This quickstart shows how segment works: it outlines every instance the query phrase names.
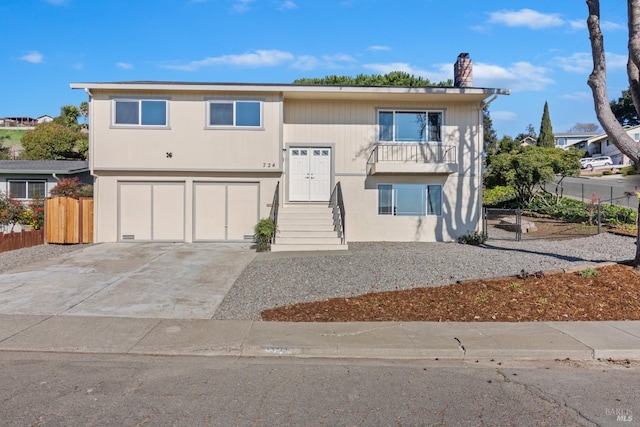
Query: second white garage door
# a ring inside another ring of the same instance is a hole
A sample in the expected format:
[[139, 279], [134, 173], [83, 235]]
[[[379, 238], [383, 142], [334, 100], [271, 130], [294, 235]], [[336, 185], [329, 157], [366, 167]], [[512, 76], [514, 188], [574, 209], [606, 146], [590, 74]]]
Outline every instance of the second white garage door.
[[181, 182], [160, 182], [156, 183], [144, 182], [120, 182], [119, 187], [119, 241], [157, 241], [180, 242], [185, 241], [185, 184]]
[[259, 183], [220, 183], [202, 182], [194, 184], [194, 208], [193, 217], [194, 241], [252, 241], [253, 229], [258, 221]]

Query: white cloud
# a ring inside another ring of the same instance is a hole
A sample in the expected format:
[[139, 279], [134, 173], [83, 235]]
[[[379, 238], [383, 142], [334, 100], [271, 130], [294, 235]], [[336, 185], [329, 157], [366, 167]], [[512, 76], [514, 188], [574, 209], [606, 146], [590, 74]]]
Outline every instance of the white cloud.
[[302, 55], [297, 58], [291, 67], [303, 70], [310, 70], [318, 67], [320, 62], [315, 56], [307, 55]]
[[20, 60], [31, 63], [42, 63], [44, 62], [44, 58], [42, 54], [36, 51], [31, 51], [19, 58]]
[[382, 45], [371, 45], [373, 46], [369, 46], [368, 49], [374, 51], [390, 51], [391, 49], [390, 47]]
[[243, 13], [248, 11], [251, 7], [251, 4], [256, 0], [236, 0], [232, 7], [232, 10], [238, 13]]
[[294, 2], [290, 0], [285, 0], [287, 1], [282, 2], [278, 8], [277, 6], [277, 10], [281, 11], [288, 10], [296, 9], [299, 7]]
[[84, 63], [79, 63], [81, 62], [77, 63], [76, 63], [72, 65], [73, 68], [77, 70], [80, 70], [84, 68]]
[[561, 95], [563, 99], [565, 99], [577, 101], [592, 101], [593, 99], [592, 95], [590, 92], [582, 91], [577, 91], [579, 92], [575, 92], [568, 94]]
[[587, 29], [586, 20], [571, 20], [566, 23], [568, 23], [570, 28], [574, 30], [585, 30]]
[[492, 121], [501, 122], [514, 122], [516, 121], [518, 116], [515, 112], [509, 111], [491, 111], [490, 114]]
[[610, 52], [606, 52], [606, 56], [607, 66], [610, 70], [612, 68], [625, 69], [627, 66], [628, 58], [626, 55], [622, 55]]
[[627, 28], [627, 27], [618, 23], [610, 21], [602, 21], [601, 24], [601, 29], [605, 31], [610, 30], [622, 30]]
[[295, 59], [292, 53], [276, 50], [258, 50], [250, 53], [230, 55], [226, 55], [215, 57], [210, 57], [200, 60], [194, 61], [181, 65], [167, 65], [163, 67], [165, 68], [186, 71], [195, 71], [201, 68], [222, 65], [253, 68], [277, 66]]
[[116, 67], [127, 70], [132, 69], [134, 68], [132, 64], [127, 63], [123, 62], [118, 62], [117, 64], [116, 62]]
[[509, 89], [513, 91], [538, 91], [543, 90], [549, 85], [555, 82], [547, 76], [549, 70], [547, 68], [535, 66], [528, 62], [517, 62], [508, 67], [504, 67], [496, 65], [480, 63], [474, 63], [473, 68], [473, 85], [476, 87], [495, 87]]
[[518, 11], [506, 10], [488, 13], [490, 16], [489, 23], [502, 24], [512, 27], [527, 27], [534, 30], [564, 25], [564, 20], [560, 18], [558, 14], [546, 14], [530, 9], [525, 8]]
[[[560, 68], [568, 72], [581, 73], [583, 74], [591, 72], [593, 68], [593, 62], [591, 53], [577, 52], [568, 57], [555, 57], [554, 59]], [[606, 54], [607, 68], [612, 69], [622, 69], [626, 68], [627, 60], [627, 56], [608, 52]]]
[[557, 63], [559, 67], [568, 72], [583, 73], [589, 72], [593, 67], [592, 56], [588, 53], [575, 53], [568, 57], [555, 57], [554, 59]]

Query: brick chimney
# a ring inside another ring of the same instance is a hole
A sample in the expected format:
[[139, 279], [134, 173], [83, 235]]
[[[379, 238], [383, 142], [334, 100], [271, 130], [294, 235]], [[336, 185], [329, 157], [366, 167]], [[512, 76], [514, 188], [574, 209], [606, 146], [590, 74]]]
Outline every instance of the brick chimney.
[[473, 87], [473, 82], [472, 61], [468, 53], [460, 53], [454, 65], [454, 87]]

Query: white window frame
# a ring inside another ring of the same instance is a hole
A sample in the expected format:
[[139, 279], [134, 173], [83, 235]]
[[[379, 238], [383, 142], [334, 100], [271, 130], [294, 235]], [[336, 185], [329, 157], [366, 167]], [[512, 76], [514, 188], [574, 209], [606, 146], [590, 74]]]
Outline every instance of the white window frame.
[[[164, 98], [112, 98], [112, 117], [111, 124], [113, 127], [124, 128], [169, 128], [169, 100]], [[165, 102], [165, 124], [142, 124], [142, 106], [144, 101], [159, 102]], [[130, 123], [116, 123], [116, 106], [118, 102], [128, 102], [130, 103], [137, 102], [138, 106], [138, 124]]]
[[[393, 143], [402, 144], [413, 144], [436, 143], [441, 144], [443, 141], [443, 132], [445, 116], [445, 111], [440, 109], [423, 109], [401, 108], [379, 108], [376, 113], [377, 127], [377, 134], [376, 138], [379, 144], [386, 144]], [[396, 135], [396, 113], [425, 113], [427, 128], [425, 135], [425, 140], [421, 141], [399, 141], [395, 139]], [[393, 113], [392, 134], [392, 140], [380, 140], [380, 133], [381, 127], [380, 122], [380, 113]], [[434, 113], [440, 115], [440, 127], [439, 132], [440, 140], [430, 140], [431, 132], [429, 128], [429, 115]]]
[[[206, 107], [206, 129], [236, 129], [259, 130], [264, 129], [263, 104], [264, 104], [263, 100], [255, 99], [214, 99], [210, 100], [207, 100]], [[236, 114], [238, 102], [243, 103], [257, 103], [259, 106], [259, 117], [260, 123], [256, 126], [249, 126], [245, 125], [243, 126], [237, 125], [237, 118]], [[227, 124], [217, 125], [211, 124], [211, 104], [231, 104], [233, 107], [232, 124]]]
[[[440, 184], [416, 183], [380, 183], [376, 186], [378, 191], [376, 208], [378, 216], [390, 216], [394, 217], [398, 216], [403, 217], [411, 216], [426, 217], [442, 217], [443, 194], [443, 186]], [[398, 185], [406, 185], [425, 186], [425, 198], [424, 215], [404, 215], [402, 214], [398, 215], [395, 208], [396, 206], [396, 192], [394, 187]], [[391, 203], [392, 213], [380, 213], [380, 186], [391, 186], [392, 199]], [[439, 205], [436, 210], [436, 213], [430, 213], [428, 204], [430, 187], [439, 187], [440, 196]]]
[[[44, 193], [42, 197], [47, 197], [47, 181], [42, 179], [7, 179], [7, 192], [13, 199], [20, 200], [29, 200], [33, 199], [30, 194], [29, 187], [30, 183], [44, 183]], [[14, 196], [11, 192], [11, 183], [25, 183], [25, 198]]]

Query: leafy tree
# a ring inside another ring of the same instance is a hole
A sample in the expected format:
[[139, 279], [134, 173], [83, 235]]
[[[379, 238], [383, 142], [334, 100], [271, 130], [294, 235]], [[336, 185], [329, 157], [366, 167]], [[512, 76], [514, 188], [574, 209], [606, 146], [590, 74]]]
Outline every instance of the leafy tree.
[[575, 133], [596, 133], [600, 132], [600, 126], [594, 123], [582, 123], [578, 122], [571, 128], [570, 128], [568, 132]]
[[555, 139], [553, 133], [551, 122], [549, 114], [548, 104], [549, 103], [545, 102], [544, 106], [543, 117], [542, 115], [540, 130], [537, 142], [538, 146], [552, 148], [555, 146]]
[[60, 116], [54, 118], [54, 122], [74, 130], [79, 130], [78, 119], [80, 115], [80, 111], [77, 106], [71, 105], [65, 105], [61, 107], [61, 111]]
[[580, 166], [578, 155], [558, 148], [550, 148], [535, 146], [525, 146], [517, 149], [501, 153], [492, 158], [491, 167], [485, 177], [485, 183], [487, 187], [493, 187], [498, 185], [511, 187], [515, 190], [519, 207], [526, 207], [534, 197], [534, 189], [552, 181], [556, 175], [564, 176], [574, 176], [579, 174]]
[[342, 75], [343, 76], [331, 75], [320, 78], [306, 78], [296, 79], [292, 84], [305, 85], [343, 85], [366, 86], [400, 86], [423, 87], [435, 86], [444, 87], [452, 87], [453, 83], [452, 79], [434, 84], [427, 79], [401, 71], [394, 71], [383, 75], [377, 74], [370, 75], [360, 74], [355, 77]]
[[483, 119], [484, 141], [484, 149], [487, 154], [494, 154], [498, 151], [499, 147], [499, 143], [496, 132], [493, 128], [493, 124], [490, 116], [490, 112], [486, 106], [483, 110]]
[[632, 99], [631, 94], [629, 89], [627, 89], [622, 91], [622, 96], [616, 100], [610, 101], [610, 107], [613, 113], [620, 124], [624, 126], [635, 126], [640, 124], [640, 120]]
[[87, 101], [83, 101], [80, 105], [79, 110], [80, 113], [83, 118], [83, 127], [87, 128], [87, 120], [89, 113], [89, 105]]
[[520, 142], [517, 140], [515, 140], [509, 136], [506, 135], [500, 140], [499, 145], [499, 153], [507, 153], [520, 148]]
[[74, 159], [82, 159], [86, 158], [86, 154], [78, 152], [78, 146], [82, 149], [87, 143], [88, 139], [88, 135], [69, 128], [55, 122], [38, 124], [34, 129], [27, 132], [21, 137], [21, 143], [24, 149], [20, 156], [21, 159], [30, 160], [51, 160]]
[[[599, 0], [587, 0], [588, 14], [587, 24], [590, 37], [593, 62], [593, 70], [588, 79], [588, 84], [592, 90], [596, 115], [602, 127], [613, 144], [624, 154], [632, 160], [636, 167], [640, 164], [640, 144], [630, 137], [614, 112], [607, 97], [606, 84], [606, 61], [603, 35], [600, 28], [600, 9]], [[628, 43], [629, 58], [627, 64], [627, 71], [629, 83], [629, 92], [637, 113], [640, 104], [640, 0], [627, 0], [629, 38]], [[640, 270], [640, 227], [638, 227], [638, 238], [636, 244], [636, 252], [633, 264], [636, 270]]]

